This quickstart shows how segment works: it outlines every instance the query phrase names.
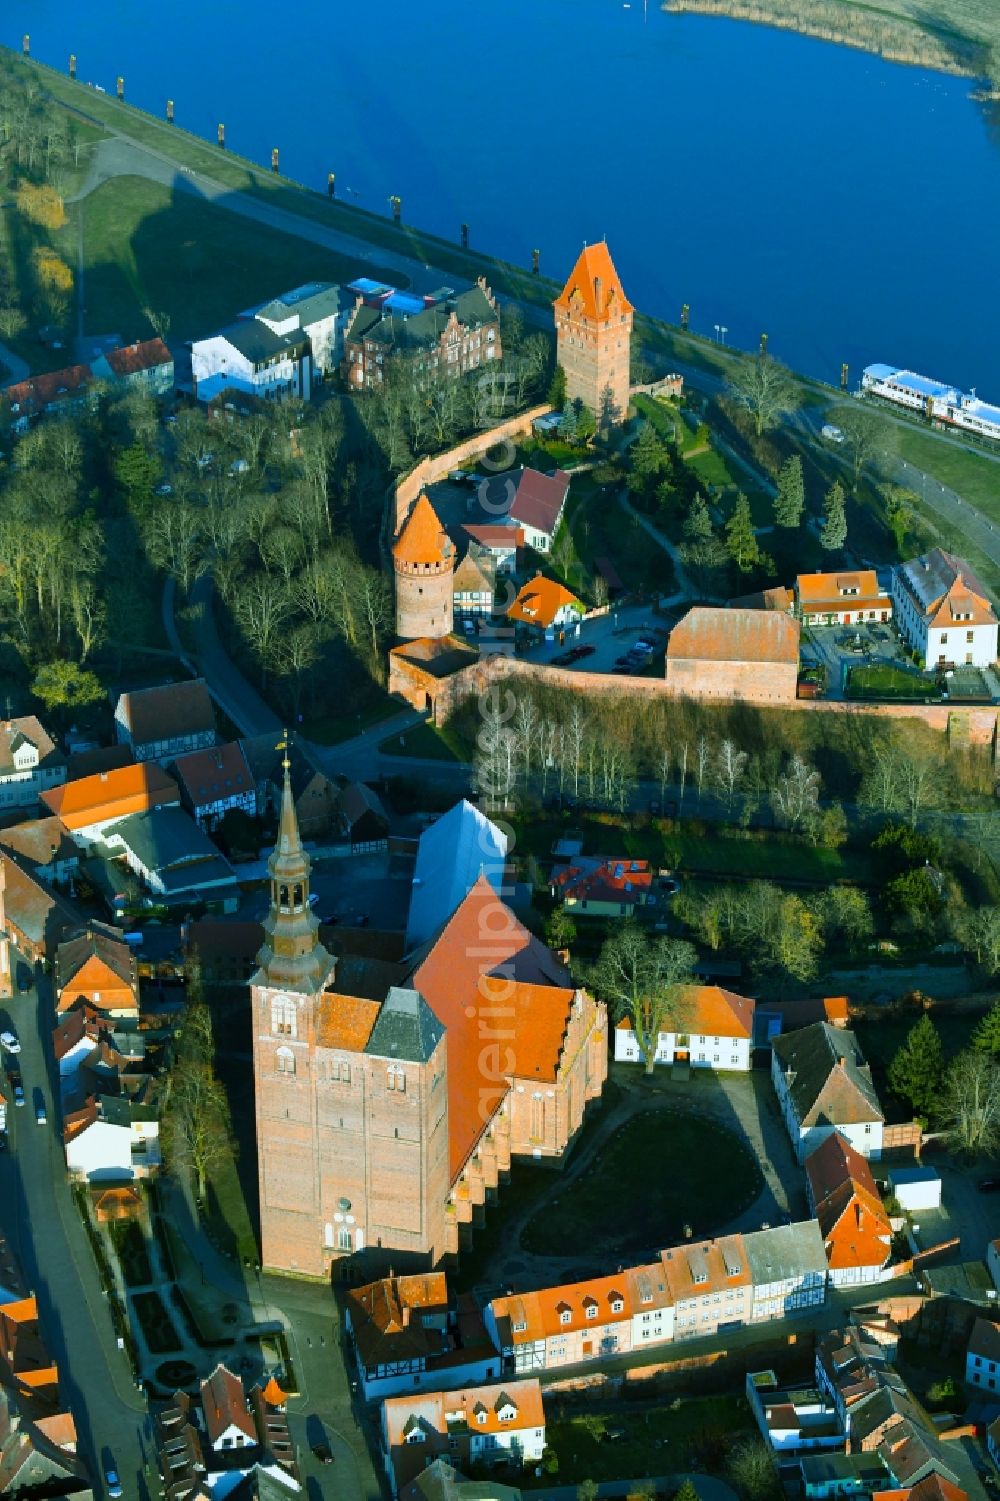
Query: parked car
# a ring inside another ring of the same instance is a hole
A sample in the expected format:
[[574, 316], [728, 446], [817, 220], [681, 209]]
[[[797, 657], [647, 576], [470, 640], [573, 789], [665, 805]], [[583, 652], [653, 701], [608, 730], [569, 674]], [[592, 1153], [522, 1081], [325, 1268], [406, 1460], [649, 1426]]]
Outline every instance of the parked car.
[[0, 1032], [0, 1045], [6, 1051], [13, 1055], [20, 1053], [21, 1046], [16, 1034], [11, 1031]]
[[315, 1458], [325, 1465], [334, 1463], [334, 1457], [328, 1443], [322, 1442], [312, 1445], [312, 1451]]
[[105, 1473], [104, 1477], [108, 1496], [112, 1498], [119, 1498], [123, 1496], [123, 1489], [117, 1471], [110, 1465], [105, 1467]]
[[32, 987], [32, 979], [31, 972], [23, 967], [19, 967], [18, 972], [17, 986], [19, 994], [26, 994], [30, 992]]
[[25, 1095], [23, 1086], [19, 1080], [15, 1080], [13, 1085], [14, 1103], [16, 1107], [22, 1107], [25, 1103]]

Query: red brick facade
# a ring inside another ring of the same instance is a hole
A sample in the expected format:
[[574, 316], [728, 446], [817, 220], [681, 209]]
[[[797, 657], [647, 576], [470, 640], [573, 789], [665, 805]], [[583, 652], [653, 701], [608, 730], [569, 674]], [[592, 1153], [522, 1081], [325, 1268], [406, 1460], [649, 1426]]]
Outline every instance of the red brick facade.
[[560, 296], [554, 304], [558, 362], [565, 372], [567, 401], [579, 400], [595, 414], [601, 426], [625, 420], [629, 404], [630, 348], [633, 314], [605, 242], [584, 248]]

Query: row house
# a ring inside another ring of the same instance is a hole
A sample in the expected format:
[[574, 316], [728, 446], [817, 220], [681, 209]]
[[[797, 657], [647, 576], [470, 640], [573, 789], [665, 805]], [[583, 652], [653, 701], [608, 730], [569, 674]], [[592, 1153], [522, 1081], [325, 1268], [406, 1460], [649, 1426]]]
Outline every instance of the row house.
[[541, 1389], [536, 1378], [506, 1384], [468, 1387], [457, 1391], [434, 1391], [388, 1399], [382, 1404], [381, 1423], [384, 1460], [392, 1491], [397, 1494], [438, 1457], [460, 1466], [528, 1465], [540, 1461], [545, 1445], [545, 1419]]
[[[755, 1002], [715, 985], [685, 987], [678, 997], [672, 1027], [659, 1033], [655, 1062], [665, 1064], [686, 1063], [695, 1068], [746, 1072], [750, 1071], [753, 1042]], [[630, 1019], [624, 1017], [615, 1027], [615, 1060], [619, 1062], [646, 1062]]]
[[879, 1281], [891, 1254], [892, 1229], [867, 1159], [839, 1132], [834, 1132], [819, 1144], [806, 1159], [805, 1166], [810, 1206], [820, 1225], [828, 1263], [831, 1285], [840, 1286]]
[[497, 301], [482, 277], [474, 288], [457, 295], [449, 293], [427, 307], [414, 299], [409, 307], [404, 299], [390, 298], [373, 307], [361, 296], [344, 332], [343, 376], [352, 390], [378, 388], [389, 376], [392, 367], [404, 367], [420, 385], [429, 385], [484, 369], [503, 356]]
[[657, 1261], [588, 1282], [511, 1295], [493, 1300], [485, 1310], [486, 1327], [503, 1358], [504, 1368], [519, 1374], [599, 1360], [654, 1346], [713, 1335], [722, 1330], [785, 1317], [825, 1302], [826, 1266], [820, 1233], [814, 1220], [788, 1226], [682, 1245], [663, 1251]]
[[366, 1400], [393, 1396], [420, 1388], [443, 1390], [480, 1384], [498, 1377], [500, 1362], [472, 1300], [451, 1301], [444, 1272], [386, 1277], [347, 1292], [344, 1311], [344, 1326], [355, 1355], [359, 1378]]
[[852, 1031], [821, 1022], [773, 1039], [772, 1049], [772, 1083], [798, 1160], [801, 1164], [822, 1141], [838, 1131], [859, 1154], [875, 1161], [881, 1156], [884, 1119], [868, 1066]]
[[242, 1379], [220, 1363], [201, 1383], [197, 1396], [178, 1391], [156, 1417], [156, 1444], [164, 1493], [169, 1501], [184, 1501], [213, 1496], [282, 1498], [301, 1490], [295, 1453], [287, 1422], [287, 1396], [273, 1376], [247, 1393]]

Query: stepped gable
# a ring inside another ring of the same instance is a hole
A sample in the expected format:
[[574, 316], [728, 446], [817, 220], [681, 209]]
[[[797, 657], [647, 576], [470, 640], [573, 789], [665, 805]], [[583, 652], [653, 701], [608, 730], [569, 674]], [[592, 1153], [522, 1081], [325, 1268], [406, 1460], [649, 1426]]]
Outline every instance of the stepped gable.
[[626, 296], [606, 242], [602, 240], [583, 249], [562, 291], [554, 304], [556, 308], [578, 312], [595, 321], [602, 322], [635, 309]]

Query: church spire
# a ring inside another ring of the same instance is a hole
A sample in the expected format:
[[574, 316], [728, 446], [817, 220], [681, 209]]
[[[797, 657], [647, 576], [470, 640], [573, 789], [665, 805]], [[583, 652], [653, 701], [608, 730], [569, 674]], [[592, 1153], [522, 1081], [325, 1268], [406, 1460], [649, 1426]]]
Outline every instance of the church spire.
[[264, 922], [264, 943], [257, 957], [261, 973], [255, 981], [277, 988], [311, 994], [320, 992], [332, 976], [334, 961], [318, 939], [319, 923], [312, 911], [309, 891], [311, 863], [301, 841], [292, 788], [287, 731], [278, 748], [282, 750], [283, 786], [277, 841], [268, 863], [270, 883], [270, 910]]

